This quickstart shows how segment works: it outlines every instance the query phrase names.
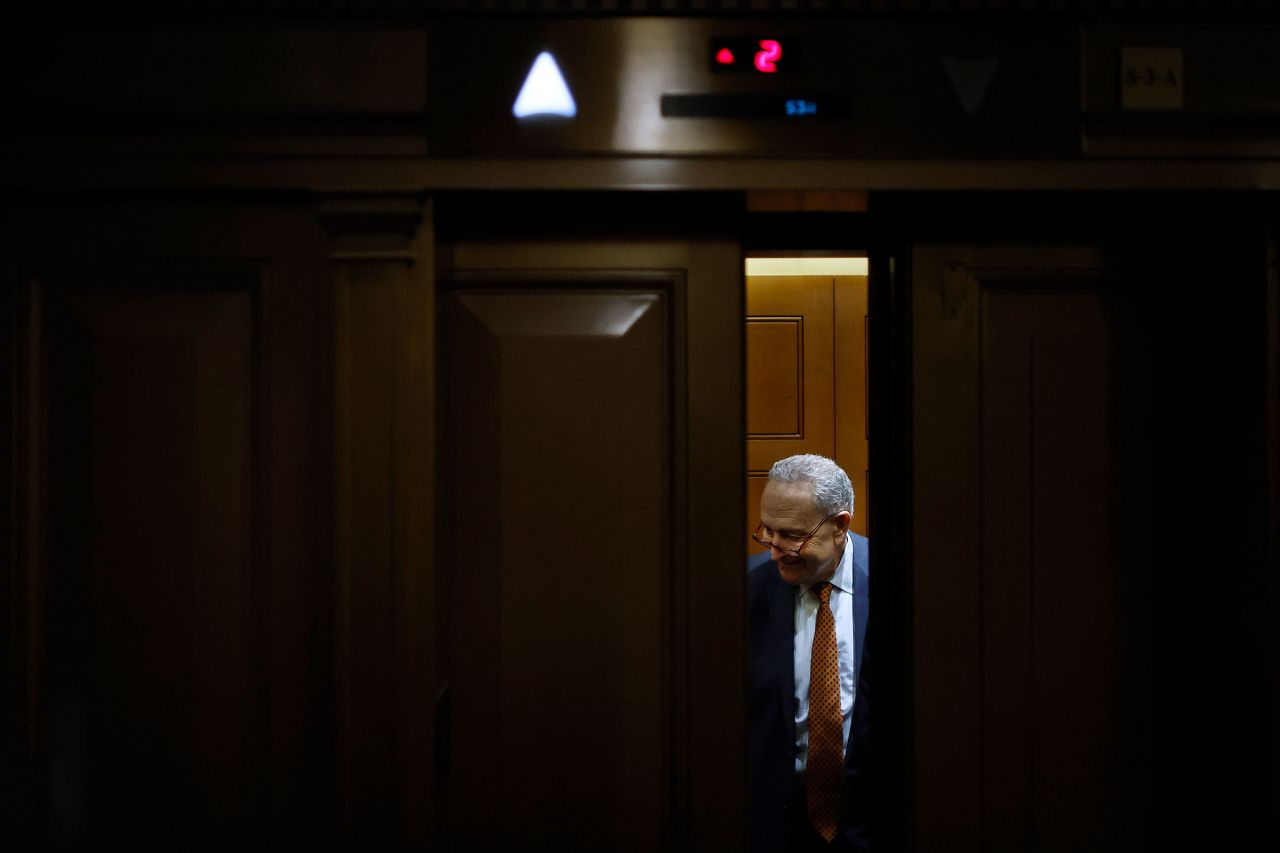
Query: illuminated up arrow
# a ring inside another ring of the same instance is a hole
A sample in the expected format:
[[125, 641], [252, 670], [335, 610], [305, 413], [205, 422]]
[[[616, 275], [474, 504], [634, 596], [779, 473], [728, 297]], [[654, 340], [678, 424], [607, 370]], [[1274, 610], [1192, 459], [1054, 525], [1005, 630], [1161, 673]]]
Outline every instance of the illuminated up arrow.
[[521, 88], [513, 107], [513, 115], [518, 118], [549, 115], [571, 117], [576, 116], [576, 104], [568, 86], [551, 52], [543, 51], [536, 58]]

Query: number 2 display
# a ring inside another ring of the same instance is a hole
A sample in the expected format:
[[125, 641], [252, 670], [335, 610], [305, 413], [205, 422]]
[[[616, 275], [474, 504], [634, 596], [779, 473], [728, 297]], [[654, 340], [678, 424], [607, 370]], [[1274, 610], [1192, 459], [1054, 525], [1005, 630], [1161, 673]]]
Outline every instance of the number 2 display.
[[757, 37], [729, 37], [712, 39], [708, 55], [710, 68], [718, 72], [741, 72], [753, 74], [776, 74], [797, 69], [799, 65], [799, 40]]

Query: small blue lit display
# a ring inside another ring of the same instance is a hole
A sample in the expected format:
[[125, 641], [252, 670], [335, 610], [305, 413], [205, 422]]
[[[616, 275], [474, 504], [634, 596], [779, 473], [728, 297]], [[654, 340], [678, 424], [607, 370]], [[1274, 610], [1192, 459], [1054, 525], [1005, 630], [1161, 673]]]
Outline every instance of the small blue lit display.
[[816, 102], [811, 100], [797, 99], [790, 99], [785, 102], [785, 110], [787, 116], [809, 116], [816, 115], [818, 111], [818, 106]]
[[661, 98], [661, 115], [666, 118], [768, 119], [774, 120], [807, 117], [820, 122], [852, 115], [852, 100], [848, 95], [812, 94], [800, 98], [791, 94], [704, 93], [700, 94], [663, 94]]

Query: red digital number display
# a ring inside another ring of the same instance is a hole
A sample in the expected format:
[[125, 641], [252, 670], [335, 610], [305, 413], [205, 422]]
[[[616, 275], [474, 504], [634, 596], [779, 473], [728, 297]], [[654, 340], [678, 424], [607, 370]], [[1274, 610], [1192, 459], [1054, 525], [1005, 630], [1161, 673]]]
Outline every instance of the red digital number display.
[[778, 63], [782, 58], [783, 53], [781, 43], [775, 40], [766, 39], [758, 41], [759, 49], [755, 52], [754, 65], [757, 71], [764, 73], [775, 73], [778, 69]]
[[740, 72], [756, 74], [775, 74], [796, 69], [799, 65], [799, 44], [797, 40], [787, 40], [765, 37], [730, 37], [712, 40], [709, 53], [711, 70], [723, 72]]

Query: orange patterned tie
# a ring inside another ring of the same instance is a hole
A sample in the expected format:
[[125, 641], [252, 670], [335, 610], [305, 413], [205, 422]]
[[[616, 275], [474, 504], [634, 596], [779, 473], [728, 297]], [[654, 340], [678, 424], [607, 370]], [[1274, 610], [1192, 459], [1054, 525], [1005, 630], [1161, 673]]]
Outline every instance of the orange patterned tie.
[[808, 715], [809, 725], [808, 756], [806, 770], [807, 805], [809, 818], [816, 831], [829, 843], [835, 836], [839, 813], [839, 797], [843, 755], [843, 742], [838, 659], [834, 620], [829, 601], [834, 586], [824, 582], [821, 590], [811, 657], [810, 687]]

